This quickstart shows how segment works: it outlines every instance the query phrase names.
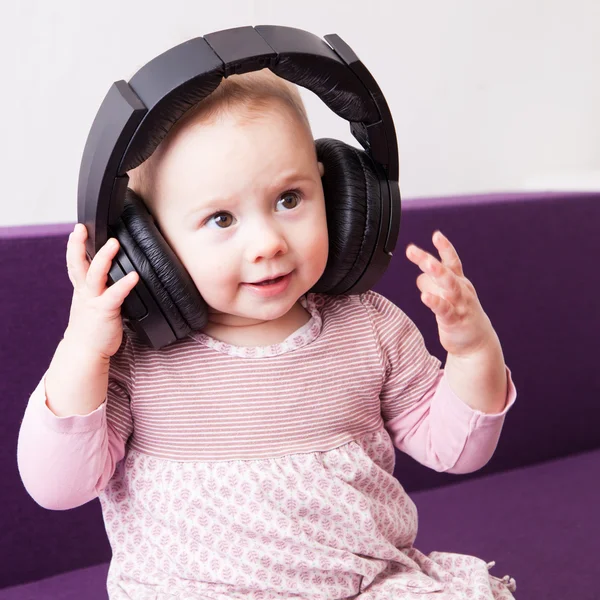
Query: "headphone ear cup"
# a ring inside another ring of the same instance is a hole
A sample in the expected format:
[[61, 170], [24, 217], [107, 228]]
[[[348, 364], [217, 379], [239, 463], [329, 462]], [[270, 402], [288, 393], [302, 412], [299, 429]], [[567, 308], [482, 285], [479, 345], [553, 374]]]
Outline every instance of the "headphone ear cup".
[[178, 339], [185, 337], [190, 331], [204, 328], [208, 320], [208, 308], [192, 279], [162, 235], [142, 199], [131, 189], [127, 188], [124, 201], [124, 208], [117, 224], [113, 229], [134, 267], [159, 306]]
[[380, 179], [373, 162], [367, 153], [339, 140], [328, 138], [322, 138], [315, 141], [318, 160], [324, 164], [324, 175], [322, 179], [325, 201], [329, 242], [329, 256], [324, 273], [310, 291], [333, 295], [345, 293], [358, 282], [370, 263], [376, 245], [381, 215], [381, 202]]

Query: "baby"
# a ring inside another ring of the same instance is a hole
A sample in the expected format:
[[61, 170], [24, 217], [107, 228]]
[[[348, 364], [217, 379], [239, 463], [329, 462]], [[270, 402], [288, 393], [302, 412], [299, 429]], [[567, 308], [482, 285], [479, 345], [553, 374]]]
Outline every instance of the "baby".
[[207, 327], [156, 351], [144, 344], [122, 324], [119, 307], [140, 276], [133, 273], [107, 288], [107, 274], [119, 243], [110, 239], [89, 264], [85, 254], [86, 227], [77, 224], [67, 243], [68, 273], [74, 289], [69, 323], [49, 367], [30, 397], [19, 435], [18, 465], [26, 490], [42, 507], [62, 511], [99, 498], [113, 554], [107, 584], [110, 600], [133, 599], [424, 599], [513, 599], [515, 580], [489, 575], [491, 564], [475, 557], [444, 552], [420, 553], [414, 546], [418, 522], [416, 506], [393, 475], [396, 447], [437, 472], [468, 473], [485, 466], [495, 451], [505, 416], [517, 396], [498, 338], [450, 241], [438, 232], [432, 238], [442, 260], [410, 244], [406, 256], [423, 270], [416, 283], [437, 321], [441, 345], [449, 352], [444, 366], [426, 350], [422, 336], [409, 318], [389, 300], [374, 292], [334, 296], [309, 292], [326, 268], [329, 245], [322, 178], [328, 174], [316, 154], [312, 133], [297, 87], [266, 70], [227, 77], [213, 93], [178, 121], [150, 158], [130, 173], [129, 187], [141, 197], [210, 308]]

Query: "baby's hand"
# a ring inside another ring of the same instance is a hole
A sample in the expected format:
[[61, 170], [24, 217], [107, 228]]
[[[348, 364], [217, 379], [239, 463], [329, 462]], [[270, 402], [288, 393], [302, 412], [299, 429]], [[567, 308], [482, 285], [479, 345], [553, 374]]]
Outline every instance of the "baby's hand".
[[439, 252], [442, 262], [413, 244], [408, 245], [406, 252], [407, 258], [420, 267], [423, 272], [417, 279], [417, 286], [422, 293], [421, 300], [435, 314], [438, 325], [440, 342], [446, 351], [455, 356], [471, 356], [487, 346], [496, 336], [490, 320], [482, 308], [473, 285], [464, 275], [461, 261], [454, 247], [444, 235], [437, 231], [433, 236], [433, 242]]
[[139, 280], [139, 275], [133, 271], [107, 288], [107, 276], [113, 260], [117, 253], [119, 246], [118, 240], [111, 238], [100, 248], [90, 263], [85, 251], [85, 241], [87, 237], [87, 228], [82, 224], [77, 224], [69, 237], [66, 254], [68, 274], [74, 289], [68, 326], [64, 338], [85, 352], [106, 359], [115, 354], [121, 344], [123, 333], [121, 315], [121, 304]]

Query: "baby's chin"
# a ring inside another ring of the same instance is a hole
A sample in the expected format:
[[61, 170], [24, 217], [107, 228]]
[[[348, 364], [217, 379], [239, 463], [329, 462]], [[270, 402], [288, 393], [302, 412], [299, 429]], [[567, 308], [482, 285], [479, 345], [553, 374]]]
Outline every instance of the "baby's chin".
[[280, 307], [274, 311], [272, 310], [267, 310], [261, 315], [259, 309], [253, 312], [232, 311], [222, 310], [208, 304], [208, 320], [211, 324], [233, 327], [246, 327], [263, 324], [284, 317], [293, 307], [297, 303], [293, 303], [291, 307], [284, 309]]
[[238, 312], [232, 312], [225, 310], [221, 310], [207, 303], [208, 308], [209, 320], [213, 322], [231, 325], [249, 325], [254, 323], [252, 322], [259, 323], [264, 322], [264, 320], [251, 315]]

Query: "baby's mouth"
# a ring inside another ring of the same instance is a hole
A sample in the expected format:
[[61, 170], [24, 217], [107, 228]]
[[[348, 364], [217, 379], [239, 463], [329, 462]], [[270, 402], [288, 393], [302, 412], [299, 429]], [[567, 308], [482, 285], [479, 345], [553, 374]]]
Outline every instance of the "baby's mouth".
[[274, 292], [280, 288], [282, 292], [287, 286], [292, 275], [294, 271], [293, 269], [292, 271], [277, 277], [260, 281], [252, 282], [245, 283], [244, 285], [254, 289], [263, 288], [265, 292]]
[[260, 281], [251, 282], [247, 282], [247, 284], [252, 285], [268, 285], [276, 283], [287, 277], [291, 274], [292, 271], [285, 273], [277, 277], [269, 279], [265, 279]]
[[276, 283], [283, 279], [286, 276], [281, 276], [274, 279], [265, 280], [260, 282], [255, 283], [254, 285], [267, 285]]

